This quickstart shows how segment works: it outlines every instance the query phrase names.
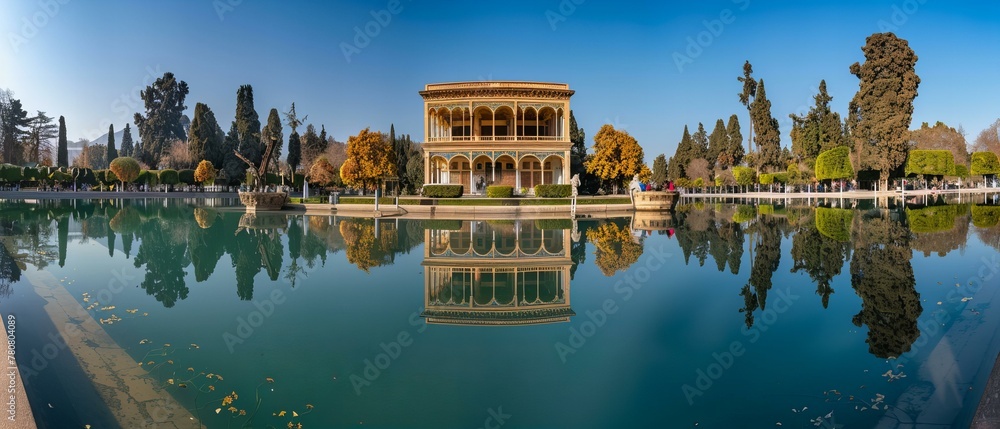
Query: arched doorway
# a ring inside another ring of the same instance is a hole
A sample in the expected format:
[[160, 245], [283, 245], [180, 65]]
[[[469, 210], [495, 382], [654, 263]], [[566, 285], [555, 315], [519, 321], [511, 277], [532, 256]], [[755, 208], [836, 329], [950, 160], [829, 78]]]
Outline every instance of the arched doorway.
[[499, 156], [494, 163], [493, 171], [494, 175], [492, 180], [494, 185], [516, 186], [516, 162], [513, 157], [507, 155]]
[[456, 155], [449, 160], [448, 170], [449, 180], [447, 183], [463, 185], [466, 193], [469, 193], [472, 188], [471, 177], [471, 164], [468, 158], [462, 155]]

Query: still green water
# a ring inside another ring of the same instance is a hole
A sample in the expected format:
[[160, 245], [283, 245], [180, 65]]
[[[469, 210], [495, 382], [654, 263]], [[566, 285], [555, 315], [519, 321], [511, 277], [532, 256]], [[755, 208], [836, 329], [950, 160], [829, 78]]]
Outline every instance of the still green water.
[[121, 319], [101, 326], [160, 386], [209, 428], [270, 427], [477, 428], [481, 427], [578, 428], [750, 427], [893, 428], [915, 423], [968, 428], [1000, 346], [996, 309], [1000, 208], [989, 198], [974, 202], [916, 201], [910, 205], [861, 201], [843, 209], [838, 201], [779, 204], [684, 204], [662, 228], [648, 227], [648, 219], [478, 221], [366, 219], [293, 215], [244, 215], [217, 201], [53, 201], [0, 203], [0, 312], [17, 315], [19, 364], [40, 427], [112, 427], [116, 404], [103, 404], [70, 352], [44, 356], [55, 330], [26, 275], [39, 269], [51, 274], [97, 320]]

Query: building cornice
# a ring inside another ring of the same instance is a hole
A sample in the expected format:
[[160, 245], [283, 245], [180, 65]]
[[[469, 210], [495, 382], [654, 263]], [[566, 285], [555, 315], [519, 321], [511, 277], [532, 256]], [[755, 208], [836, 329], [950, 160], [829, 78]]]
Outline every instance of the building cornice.
[[534, 82], [492, 81], [484, 81], [480, 82], [466, 82], [427, 84], [424, 90], [418, 93], [426, 100], [457, 99], [468, 98], [523, 98], [567, 100], [575, 93], [567, 84]]

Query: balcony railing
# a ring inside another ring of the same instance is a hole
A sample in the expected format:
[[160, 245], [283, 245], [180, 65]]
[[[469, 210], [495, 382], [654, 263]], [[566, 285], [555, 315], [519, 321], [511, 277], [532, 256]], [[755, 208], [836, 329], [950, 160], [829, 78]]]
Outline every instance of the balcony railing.
[[557, 136], [447, 136], [445, 137], [429, 137], [427, 142], [463, 142], [467, 141], [478, 142], [503, 141], [563, 141], [567, 139]]

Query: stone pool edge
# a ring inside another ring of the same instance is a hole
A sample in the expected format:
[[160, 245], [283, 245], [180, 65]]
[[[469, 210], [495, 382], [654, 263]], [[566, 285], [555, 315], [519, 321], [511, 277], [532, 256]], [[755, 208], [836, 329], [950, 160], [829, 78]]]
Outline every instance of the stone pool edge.
[[[14, 406], [14, 415], [5, 412], [3, 417], [5, 425], [2, 426], [14, 429], [36, 429], [37, 425], [22, 381], [23, 376], [17, 369], [21, 366], [15, 362], [15, 367], [10, 367], [10, 363], [8, 360], [8, 374], [13, 376], [12, 385], [8, 385], [15, 389], [13, 395], [9, 394], [4, 397], [5, 411], [9, 411]], [[15, 324], [14, 342], [15, 350], [14, 359], [21, 359], [20, 364], [24, 364], [23, 351], [16, 350], [16, 317]], [[8, 321], [8, 315], [0, 313], [0, 320], [3, 320], [6, 328]], [[9, 417], [14, 417], [12, 424]], [[13, 404], [9, 403], [13, 400]]]
[[200, 426], [198, 421], [168, 393], [158, 386], [155, 380], [129, 356], [59, 282], [52, 274], [44, 271], [26, 271], [25, 275], [37, 294], [46, 301], [45, 309], [67, 346], [114, 415], [122, 428], [148, 427], [177, 429]]

